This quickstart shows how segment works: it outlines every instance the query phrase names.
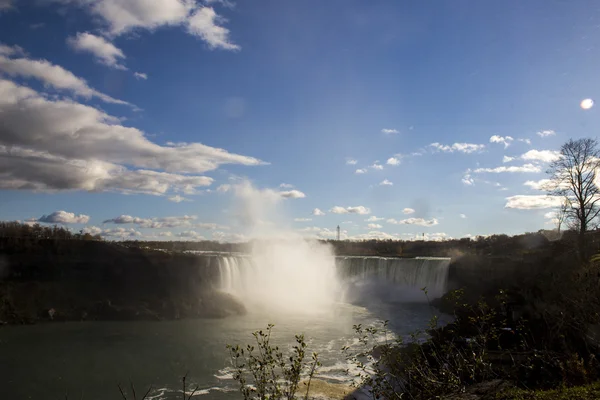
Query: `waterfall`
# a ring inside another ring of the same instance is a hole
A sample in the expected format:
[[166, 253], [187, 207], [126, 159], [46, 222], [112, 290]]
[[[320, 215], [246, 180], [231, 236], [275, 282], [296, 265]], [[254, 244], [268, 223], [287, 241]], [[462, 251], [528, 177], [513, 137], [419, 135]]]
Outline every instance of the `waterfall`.
[[343, 281], [358, 283], [368, 282], [373, 286], [385, 286], [398, 292], [400, 286], [404, 292], [419, 293], [423, 287], [427, 289], [427, 295], [431, 298], [439, 297], [446, 292], [450, 258], [424, 257], [406, 258], [367, 257], [353, 256], [336, 257], [337, 270]]
[[286, 262], [278, 253], [276, 257], [260, 257], [242, 254], [224, 253], [204, 254], [200, 257], [208, 257], [209, 268], [218, 270], [214, 284], [218, 289], [239, 297], [246, 302], [279, 303], [303, 308], [312, 307], [321, 307], [328, 302], [347, 301], [355, 301], [378, 298], [390, 301], [399, 301], [422, 302], [428, 300], [421, 288], [426, 288], [429, 299], [439, 297], [446, 292], [450, 258], [419, 257], [415, 258], [400, 258], [345, 256], [339, 256], [326, 263], [320, 258], [316, 262], [305, 264], [296, 260], [291, 254]]

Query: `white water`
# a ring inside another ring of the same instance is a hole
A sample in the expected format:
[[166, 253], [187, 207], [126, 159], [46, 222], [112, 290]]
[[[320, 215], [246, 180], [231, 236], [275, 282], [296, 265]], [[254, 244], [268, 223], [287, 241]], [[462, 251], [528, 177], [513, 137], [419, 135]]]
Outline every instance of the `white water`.
[[[322, 261], [328, 254], [318, 254], [320, 247], [316, 246], [308, 254], [314, 256], [315, 260], [307, 260], [303, 257], [297, 257], [298, 252], [304, 253], [306, 249], [298, 248], [298, 242], [293, 242], [288, 246], [279, 245], [259, 252], [264, 257], [255, 257], [247, 255], [214, 255], [216, 262], [210, 264], [219, 269], [218, 288], [236, 296], [248, 304], [265, 306], [272, 302], [293, 310], [316, 310], [334, 303], [375, 299], [396, 302], [423, 302], [443, 295], [446, 290], [450, 258], [394, 258], [372, 257], [333, 257], [324, 267]], [[321, 268], [306, 268], [306, 265], [319, 265]], [[422, 288], [427, 290], [426, 296]]]

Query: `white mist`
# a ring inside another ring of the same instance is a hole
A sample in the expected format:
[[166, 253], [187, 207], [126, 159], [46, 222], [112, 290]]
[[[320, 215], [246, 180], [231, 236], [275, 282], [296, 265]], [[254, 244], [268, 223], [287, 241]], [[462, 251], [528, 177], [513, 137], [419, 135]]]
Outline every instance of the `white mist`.
[[238, 220], [252, 240], [250, 261], [235, 267], [236, 271], [232, 271], [229, 291], [241, 299], [251, 311], [267, 311], [271, 310], [298, 313], [317, 313], [330, 311], [339, 300], [341, 295], [341, 285], [336, 272], [335, 258], [330, 246], [317, 241], [304, 238], [286, 226], [285, 219], [281, 214], [281, 202], [285, 200], [275, 191], [270, 189], [261, 190], [254, 187], [247, 181], [234, 186], [234, 193], [237, 201], [236, 214]]

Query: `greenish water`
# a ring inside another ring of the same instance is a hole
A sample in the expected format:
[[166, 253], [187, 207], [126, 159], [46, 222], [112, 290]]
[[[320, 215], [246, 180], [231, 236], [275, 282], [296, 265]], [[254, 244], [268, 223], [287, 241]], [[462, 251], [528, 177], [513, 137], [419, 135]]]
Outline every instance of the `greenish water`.
[[353, 343], [352, 324], [372, 325], [378, 320], [389, 319], [395, 334], [405, 335], [416, 329], [425, 327], [431, 315], [431, 309], [423, 304], [397, 304], [365, 308], [341, 303], [333, 309], [319, 314], [302, 315], [250, 314], [245, 316], [216, 320], [193, 320], [158, 322], [76, 322], [43, 324], [28, 326], [11, 326], [0, 328], [0, 370], [2, 399], [64, 399], [66, 394], [71, 399], [102, 400], [120, 399], [117, 383], [128, 384], [134, 382], [139, 396], [152, 384], [154, 388], [151, 393], [153, 399], [180, 399], [181, 377], [188, 372], [188, 382], [201, 388], [197, 398], [232, 399], [240, 397], [230, 375], [228, 355], [225, 344], [248, 343], [252, 340], [251, 332], [265, 328], [268, 323], [274, 323], [275, 341], [280, 345], [291, 344], [296, 333], [304, 333], [309, 344], [309, 350], [319, 352], [324, 364], [317, 375], [330, 382], [345, 383], [351, 382], [343, 371], [348, 367], [340, 351], [340, 347]]

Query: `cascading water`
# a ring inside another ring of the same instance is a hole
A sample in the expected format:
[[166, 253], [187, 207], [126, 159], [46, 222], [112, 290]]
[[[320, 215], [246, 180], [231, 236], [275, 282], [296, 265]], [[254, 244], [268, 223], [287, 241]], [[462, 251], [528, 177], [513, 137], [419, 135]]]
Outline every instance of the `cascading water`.
[[[450, 258], [419, 257], [415, 258], [358, 257], [354, 256], [336, 257], [337, 270], [343, 281], [349, 283], [355, 289], [370, 290], [372, 296], [378, 296], [385, 295], [388, 300], [405, 301], [427, 301], [427, 297], [432, 298], [443, 296], [446, 291]], [[427, 289], [427, 296], [424, 294], [423, 288]], [[352, 298], [352, 293], [347, 292]]]
[[[312, 260], [300, 259], [294, 256], [294, 250], [281, 243], [277, 246], [269, 246], [269, 250], [258, 251], [259, 256], [226, 254], [214, 255], [210, 266], [218, 269], [219, 280], [216, 284], [218, 288], [238, 297], [246, 303], [264, 308], [272, 305], [296, 310], [314, 310], [340, 302], [374, 299], [409, 302], [422, 302], [443, 295], [446, 290], [450, 258], [429, 258], [425, 257], [411, 258], [360, 257], [354, 256], [328, 258], [326, 254], [315, 252]], [[427, 297], [421, 289], [427, 288]], [[293, 247], [297, 247], [299, 243], [295, 242]], [[295, 249], [302, 252], [306, 249]]]

